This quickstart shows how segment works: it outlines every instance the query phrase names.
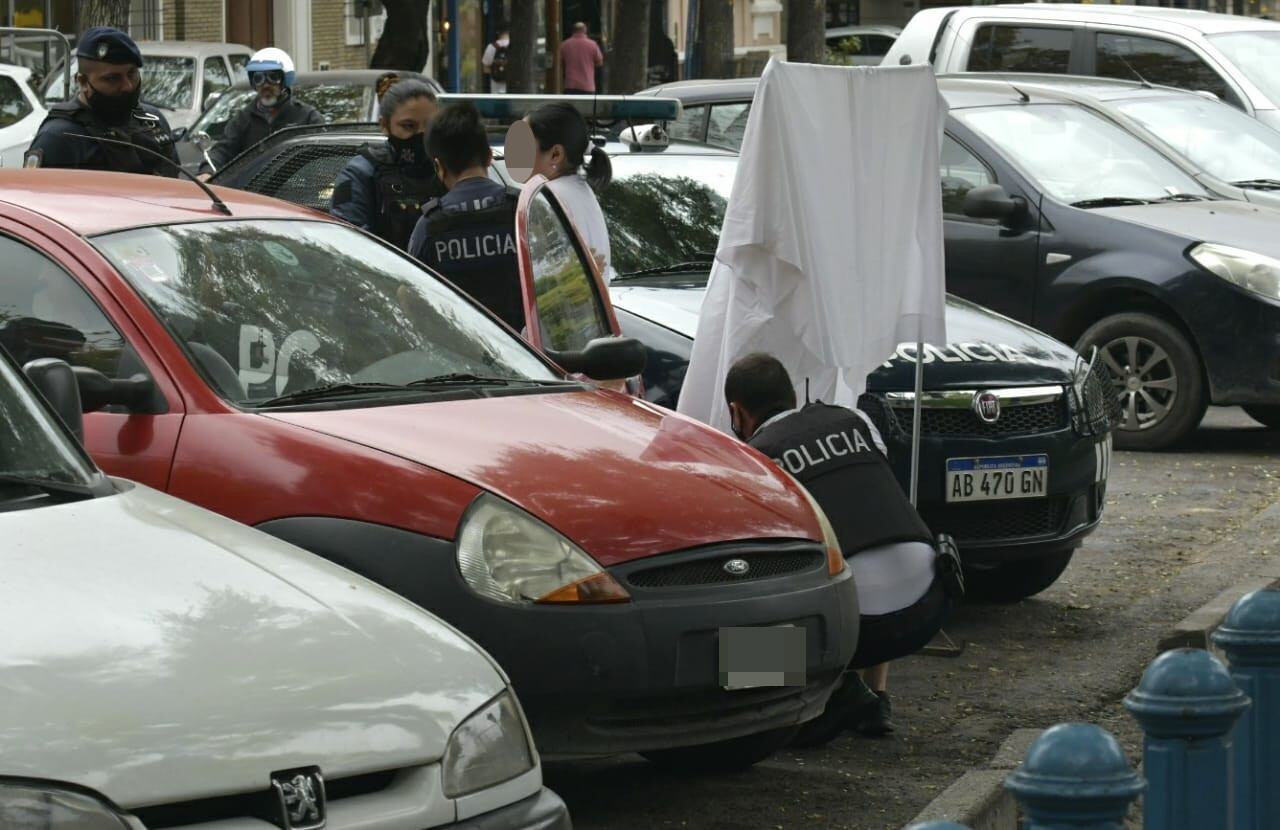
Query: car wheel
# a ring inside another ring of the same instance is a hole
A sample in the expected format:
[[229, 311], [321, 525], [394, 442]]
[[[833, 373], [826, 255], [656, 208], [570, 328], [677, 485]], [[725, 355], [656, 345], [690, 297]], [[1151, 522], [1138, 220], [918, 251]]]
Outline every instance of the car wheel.
[[1244, 411], [1252, 418], [1272, 430], [1280, 430], [1280, 406], [1272, 405], [1248, 405], [1243, 407]]
[[653, 763], [677, 772], [699, 774], [742, 771], [767, 758], [789, 743], [799, 727], [785, 727], [756, 734], [700, 745], [642, 752], [642, 756]]
[[1005, 603], [1014, 602], [1037, 594], [1051, 586], [1067, 568], [1074, 554], [1074, 549], [1043, 555], [1035, 558], [1005, 563], [986, 568], [965, 568], [966, 599], [971, 600]]
[[1124, 313], [1105, 318], [1091, 326], [1078, 341], [1077, 350], [1087, 356], [1095, 345], [1098, 349], [1098, 359], [1108, 371], [1118, 400], [1120, 419], [1113, 430], [1116, 448], [1131, 450], [1153, 450], [1167, 447], [1186, 437], [1201, 422], [1208, 404], [1202, 368], [1197, 355], [1185, 336], [1174, 326], [1160, 318], [1144, 313]]

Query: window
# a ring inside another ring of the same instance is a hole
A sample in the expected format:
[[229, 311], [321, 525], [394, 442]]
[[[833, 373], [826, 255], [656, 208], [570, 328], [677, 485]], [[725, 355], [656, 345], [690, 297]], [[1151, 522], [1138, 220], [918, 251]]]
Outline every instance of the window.
[[345, 43], [349, 46], [357, 46], [365, 44], [365, 19], [367, 14], [369, 31], [373, 42], [376, 42], [381, 35], [386, 19], [385, 12], [381, 8], [381, 3], [368, 0], [346, 0], [346, 16]]
[[707, 106], [691, 106], [683, 109], [678, 119], [670, 125], [669, 133], [671, 140], [682, 140], [702, 143], [706, 138], [706, 128]]
[[1100, 76], [1133, 80], [1145, 80], [1151, 83], [1178, 87], [1195, 91], [1210, 91], [1221, 99], [1236, 101], [1233, 94], [1222, 77], [1188, 48], [1165, 40], [1115, 33], [1098, 33], [1096, 43], [1096, 74]]
[[248, 74], [246, 68], [251, 56], [247, 54], [234, 54], [228, 56], [235, 78], [236, 83], [247, 82], [248, 78]]
[[38, 251], [7, 237], [0, 237], [0, 315], [0, 343], [20, 366], [37, 358], [58, 358], [75, 365], [91, 367], [113, 378], [127, 378], [143, 370], [137, 358], [99, 308], [73, 277]]
[[995, 177], [987, 167], [975, 156], [949, 136], [944, 136], [940, 167], [943, 209], [944, 214], [963, 215], [963, 205], [965, 197], [972, 188], [995, 183]]
[[711, 109], [707, 134], [707, 143], [738, 151], [742, 143], [749, 112], [750, 103], [716, 104]]
[[862, 41], [862, 49], [861, 54], [868, 56], [881, 57], [887, 54], [895, 42], [895, 38], [884, 35], [863, 35], [861, 39]]
[[1066, 74], [1069, 70], [1070, 54], [1074, 30], [1062, 28], [992, 25], [979, 26], [975, 37], [967, 68], [971, 71], [994, 71]]
[[142, 99], [147, 102], [169, 110], [190, 109], [193, 105], [195, 65], [195, 59], [190, 57], [168, 56], [154, 56], [148, 55], [142, 74]]
[[544, 347], [557, 351], [581, 350], [592, 339], [609, 336], [611, 332], [596, 286], [567, 230], [565, 221], [548, 199], [544, 189], [531, 203], [528, 214], [528, 242], [533, 274], [533, 285]]
[[19, 122], [33, 111], [32, 106], [16, 81], [12, 77], [0, 75], [0, 128], [7, 127]]
[[204, 59], [203, 78], [203, 95], [206, 100], [211, 94], [224, 91], [230, 87], [232, 83], [231, 77], [221, 57], [212, 57]]
[[131, 37], [135, 40], [164, 40], [162, 1], [158, 0], [131, 0], [129, 6], [128, 29]]

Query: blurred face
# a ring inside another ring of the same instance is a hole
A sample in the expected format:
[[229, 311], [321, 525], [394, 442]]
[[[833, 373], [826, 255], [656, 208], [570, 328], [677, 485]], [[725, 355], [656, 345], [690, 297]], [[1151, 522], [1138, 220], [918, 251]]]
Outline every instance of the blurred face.
[[91, 96], [95, 94], [107, 96], [119, 96], [130, 95], [140, 86], [141, 77], [139, 68], [130, 64], [114, 64], [80, 59], [79, 63], [80, 71], [77, 76], [82, 93]]
[[564, 146], [560, 144], [556, 144], [545, 150], [535, 145], [535, 154], [533, 171], [534, 175], [542, 175], [550, 180], [571, 172], [568, 168]]
[[410, 98], [400, 104], [390, 116], [382, 121], [383, 133], [394, 138], [409, 139], [424, 133], [431, 119], [436, 115], [437, 104], [426, 97]]

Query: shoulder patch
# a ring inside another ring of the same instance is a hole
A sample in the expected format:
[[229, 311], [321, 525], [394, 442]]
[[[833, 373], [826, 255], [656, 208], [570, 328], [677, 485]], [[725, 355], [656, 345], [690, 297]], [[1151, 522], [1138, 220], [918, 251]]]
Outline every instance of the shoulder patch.
[[30, 169], [40, 168], [42, 163], [43, 150], [39, 149], [28, 150], [24, 158], [23, 168]]

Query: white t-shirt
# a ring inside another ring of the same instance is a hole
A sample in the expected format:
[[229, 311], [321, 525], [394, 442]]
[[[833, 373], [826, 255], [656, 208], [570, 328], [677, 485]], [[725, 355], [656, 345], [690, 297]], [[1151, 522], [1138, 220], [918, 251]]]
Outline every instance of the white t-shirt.
[[594, 192], [581, 175], [564, 175], [549, 181], [548, 186], [599, 264], [606, 283], [612, 280], [614, 274], [611, 262], [610, 244], [607, 227], [602, 210]]

